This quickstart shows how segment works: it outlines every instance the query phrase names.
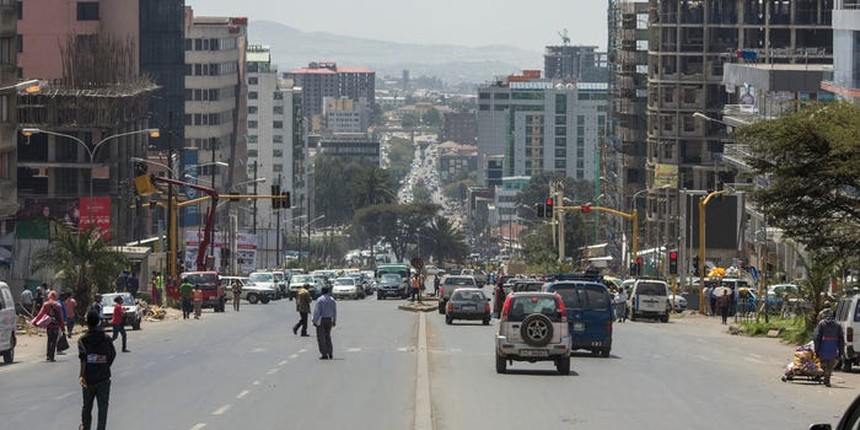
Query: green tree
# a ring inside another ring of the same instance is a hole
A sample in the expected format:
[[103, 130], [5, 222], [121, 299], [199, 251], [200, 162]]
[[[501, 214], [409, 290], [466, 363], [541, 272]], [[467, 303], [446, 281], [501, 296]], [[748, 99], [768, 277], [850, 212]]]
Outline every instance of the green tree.
[[352, 205], [354, 209], [358, 209], [377, 204], [392, 203], [396, 196], [395, 185], [391, 178], [389, 172], [376, 166], [368, 166], [360, 171], [350, 182]]
[[362, 168], [356, 163], [350, 163], [323, 154], [316, 157], [314, 175], [314, 194], [316, 210], [320, 213], [324, 213], [327, 217], [322, 221], [327, 225], [341, 224], [349, 222], [353, 215], [352, 198], [349, 187], [343, 184], [349, 184]]
[[431, 194], [429, 190], [423, 182], [417, 183], [413, 186], [412, 194], [413, 192], [413, 202], [431, 202], [432, 198]]
[[100, 230], [95, 227], [91, 227], [78, 231], [73, 231], [61, 226], [57, 233], [56, 240], [52, 241], [50, 246], [39, 251], [33, 257], [32, 269], [36, 271], [47, 268], [56, 271], [56, 278], [62, 280], [73, 287], [75, 297], [81, 309], [87, 309], [95, 293], [111, 291], [113, 282], [121, 271], [129, 265], [128, 261], [124, 255], [110, 248], [104, 240]]
[[[538, 221], [524, 233], [521, 240], [525, 257], [526, 264], [533, 270], [540, 272], [558, 270], [558, 251], [552, 233], [551, 223]], [[577, 262], [581, 257], [581, 249], [586, 243], [584, 222], [581, 214], [568, 214], [565, 218], [565, 256]]]
[[799, 283], [799, 294], [810, 306], [804, 315], [805, 329], [808, 338], [810, 338], [813, 331], [818, 322], [818, 314], [824, 308], [825, 294], [829, 286], [831, 278], [838, 263], [843, 258], [835, 252], [817, 251], [812, 251], [808, 253], [797, 252], [807, 273], [807, 278]]
[[431, 108], [425, 112], [422, 117], [422, 124], [429, 126], [439, 126], [442, 120], [441, 115], [436, 108]]
[[443, 187], [442, 192], [443, 196], [451, 200], [460, 201], [466, 200], [468, 189], [476, 185], [476, 183], [469, 179], [453, 182], [448, 184]]
[[422, 256], [433, 257], [438, 262], [446, 261], [460, 263], [463, 261], [468, 254], [468, 248], [465, 243], [465, 239], [463, 233], [446, 218], [438, 215], [427, 226], [422, 229], [419, 239], [419, 251]]
[[388, 169], [392, 178], [396, 182], [402, 180], [411, 169], [411, 164], [415, 155], [415, 149], [410, 140], [393, 137], [389, 143], [389, 164]]
[[357, 211], [354, 221], [363, 228], [372, 244], [380, 240], [390, 245], [398, 261], [402, 261], [410, 246], [419, 244], [420, 232], [438, 212], [440, 208], [438, 205], [427, 203], [415, 203], [407, 205], [387, 204], [370, 206]]
[[776, 119], [759, 122], [739, 128], [733, 135], [736, 141], [748, 144], [752, 155], [748, 161], [757, 174], [767, 178], [769, 185], [753, 194], [752, 198], [767, 217], [770, 224], [784, 230], [786, 234], [812, 250], [839, 248], [844, 251], [860, 249], [860, 201], [857, 197], [860, 176], [860, 108], [843, 102], [814, 104]]
[[[518, 203], [529, 208], [534, 208], [536, 204], [544, 203], [545, 199], [549, 197], [550, 183], [561, 181], [564, 185], [564, 195], [576, 204], [584, 203], [589, 201], [595, 197], [593, 194], [594, 190], [592, 181], [576, 180], [566, 176], [562, 173], [548, 172], [543, 172], [531, 177], [529, 183], [518, 195]], [[528, 209], [520, 208], [518, 214], [521, 218], [530, 219], [535, 219], [535, 211]], [[568, 204], [570, 203], [556, 202], [556, 205]]]
[[420, 123], [420, 119], [419, 115], [413, 112], [404, 112], [401, 116], [401, 127], [405, 129], [411, 129], [417, 127]]

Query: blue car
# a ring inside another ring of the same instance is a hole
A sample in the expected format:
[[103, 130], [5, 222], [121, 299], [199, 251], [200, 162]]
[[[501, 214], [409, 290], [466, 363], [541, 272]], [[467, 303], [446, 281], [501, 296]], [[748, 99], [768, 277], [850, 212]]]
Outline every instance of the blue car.
[[559, 275], [556, 280], [544, 286], [544, 291], [558, 293], [564, 301], [571, 340], [571, 351], [578, 350], [589, 350], [594, 354], [609, 358], [612, 344], [613, 319], [612, 296], [605, 284], [599, 276], [586, 275]]

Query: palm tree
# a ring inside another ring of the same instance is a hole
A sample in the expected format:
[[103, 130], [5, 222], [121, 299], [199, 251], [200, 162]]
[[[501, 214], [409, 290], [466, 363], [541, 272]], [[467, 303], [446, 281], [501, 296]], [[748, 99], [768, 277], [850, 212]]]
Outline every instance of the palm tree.
[[386, 204], [394, 202], [396, 194], [393, 182], [388, 171], [376, 166], [370, 166], [359, 172], [353, 179], [350, 184], [353, 207], [356, 210], [378, 204]]
[[53, 269], [56, 273], [55, 278], [67, 281], [67, 285], [73, 286], [75, 297], [82, 309], [87, 309], [95, 291], [108, 291], [112, 282], [124, 267], [128, 267], [128, 262], [124, 255], [111, 249], [105, 242], [100, 231], [94, 226], [78, 231], [73, 231], [67, 228], [61, 228], [58, 232], [56, 240], [47, 247], [37, 252], [33, 258], [33, 270], [39, 270], [44, 268]]
[[465, 242], [463, 233], [452, 224], [449, 219], [442, 216], [436, 216], [427, 227], [422, 230], [420, 237], [419, 247], [422, 254], [433, 257], [438, 261], [461, 261], [468, 253], [468, 249]]

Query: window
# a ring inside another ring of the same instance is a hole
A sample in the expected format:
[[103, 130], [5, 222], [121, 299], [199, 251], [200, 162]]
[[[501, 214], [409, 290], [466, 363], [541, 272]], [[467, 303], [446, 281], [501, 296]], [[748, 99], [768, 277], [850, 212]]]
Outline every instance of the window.
[[283, 171], [283, 165], [281, 164], [273, 164], [273, 172], [278, 173]]
[[10, 153], [6, 152], [0, 154], [0, 179], [11, 179], [11, 160]]
[[258, 151], [256, 150], [252, 150], [248, 149], [247, 152], [248, 157], [255, 157], [255, 159], [258, 155]]
[[258, 107], [256, 106], [248, 106], [248, 113], [252, 115], [254, 115], [258, 113]]
[[202, 39], [194, 39], [195, 46], [195, 50], [200, 51], [204, 48], [203, 47]]
[[283, 100], [283, 92], [279, 91], [275, 91], [273, 94], [274, 101], [275, 100]]
[[23, 2], [20, 0], [18, 0], [17, 3], [17, 18], [18, 20], [22, 20], [23, 18]]
[[248, 128], [251, 129], [257, 129], [258, 127], [258, 121], [254, 120], [249, 120], [248, 123]]
[[187, 38], [185, 40], [185, 50], [188, 51], [192, 51], [193, 49], [193, 39]]
[[249, 144], [257, 144], [258, 142], [258, 136], [256, 135], [248, 135], [247, 138]]
[[273, 113], [283, 115], [284, 113], [284, 107], [282, 106], [274, 106], [273, 109]]
[[276, 129], [282, 129], [283, 127], [283, 121], [273, 121], [273, 128]]
[[0, 97], [0, 122], [9, 122], [9, 95], [4, 95]]
[[254, 91], [250, 91], [248, 94], [248, 99], [251, 100], [257, 100], [259, 96], [258, 92]]
[[18, 34], [16, 38], [16, 51], [17, 53], [21, 53], [23, 52], [24, 40], [24, 36], [20, 34]]
[[5, 37], [0, 39], [0, 64], [16, 64], [16, 55], [14, 46], [15, 42], [12, 37]]
[[282, 158], [283, 156], [283, 150], [279, 149], [274, 149], [272, 152], [272, 156], [276, 158]]
[[273, 135], [273, 143], [277, 143], [280, 144], [284, 142], [284, 138], [283, 135]]
[[99, 21], [99, 3], [90, 1], [91, 2], [77, 2], [77, 21]]
[[259, 81], [258, 77], [249, 77], [248, 80], [248, 84], [251, 85], [258, 85]]

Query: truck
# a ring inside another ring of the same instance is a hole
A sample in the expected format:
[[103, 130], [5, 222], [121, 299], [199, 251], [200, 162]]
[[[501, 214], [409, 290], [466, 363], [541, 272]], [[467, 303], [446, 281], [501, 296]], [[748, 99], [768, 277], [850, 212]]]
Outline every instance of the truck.
[[203, 307], [211, 307], [217, 312], [224, 312], [224, 300], [221, 300], [222, 293], [226, 297], [226, 290], [220, 286], [218, 273], [214, 271], [194, 271], [190, 272], [183, 272], [180, 277], [181, 280], [186, 280], [192, 285], [201, 289], [203, 293]]

